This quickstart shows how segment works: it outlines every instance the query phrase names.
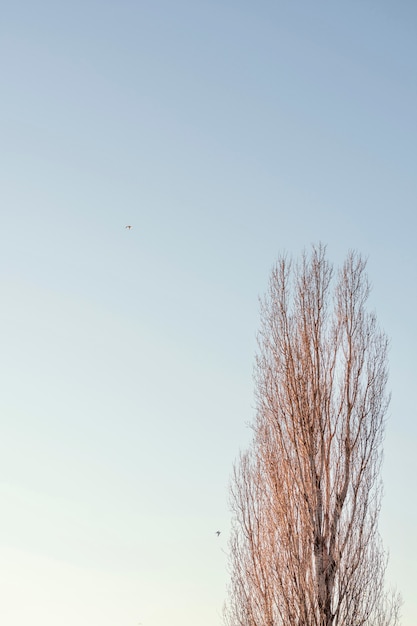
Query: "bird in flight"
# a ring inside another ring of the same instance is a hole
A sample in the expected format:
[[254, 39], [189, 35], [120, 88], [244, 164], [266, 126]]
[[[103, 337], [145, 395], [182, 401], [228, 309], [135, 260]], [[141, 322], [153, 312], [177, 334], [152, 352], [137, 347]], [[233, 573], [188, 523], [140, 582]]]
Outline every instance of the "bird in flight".
[[131, 225], [126, 225], [125, 228], [129, 230], [130, 230], [134, 227]]
[[216, 534], [219, 538], [219, 536], [221, 533], [221, 531], [216, 531], [215, 535]]

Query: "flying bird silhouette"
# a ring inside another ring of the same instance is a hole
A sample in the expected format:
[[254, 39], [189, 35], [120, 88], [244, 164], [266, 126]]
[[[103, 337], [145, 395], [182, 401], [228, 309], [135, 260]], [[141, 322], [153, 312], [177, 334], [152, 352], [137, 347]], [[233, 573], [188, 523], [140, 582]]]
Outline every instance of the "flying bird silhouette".
[[216, 531], [215, 535], [216, 534], [218, 537], [221, 533], [221, 531]]
[[129, 230], [130, 230], [134, 227], [131, 225], [126, 225], [125, 228]]

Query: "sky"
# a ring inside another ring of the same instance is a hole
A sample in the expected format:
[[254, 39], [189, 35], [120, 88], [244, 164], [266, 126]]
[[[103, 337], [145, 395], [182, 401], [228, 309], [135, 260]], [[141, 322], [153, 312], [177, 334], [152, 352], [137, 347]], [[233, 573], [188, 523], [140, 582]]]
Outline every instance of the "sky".
[[253, 370], [259, 314], [258, 299], [264, 293], [272, 265], [280, 253], [298, 256], [313, 243], [323, 242], [336, 267], [351, 248], [365, 255], [373, 291], [369, 302], [390, 339], [390, 389], [392, 397], [386, 431], [383, 475], [385, 490], [379, 529], [391, 559], [386, 577], [403, 595], [402, 626], [417, 624], [417, 504], [415, 494], [417, 467], [416, 361], [417, 193], [417, 6], [414, 1], [356, 0], [345, 2], [261, 0], [47, 1], [2, 2], [0, 29], [0, 335], [0, 622], [8, 626], [196, 626], [220, 626], [229, 577], [227, 555], [231, 517], [227, 493], [234, 460], [250, 440], [254, 413]]

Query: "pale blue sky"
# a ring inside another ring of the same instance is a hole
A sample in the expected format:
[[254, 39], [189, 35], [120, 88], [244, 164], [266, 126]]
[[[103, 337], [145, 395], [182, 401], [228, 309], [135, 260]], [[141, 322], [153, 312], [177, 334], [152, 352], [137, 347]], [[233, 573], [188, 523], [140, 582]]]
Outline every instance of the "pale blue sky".
[[271, 266], [281, 251], [297, 255], [313, 242], [327, 242], [329, 258], [338, 263], [352, 247], [369, 257], [368, 271], [374, 287], [371, 302], [391, 340], [390, 360], [392, 400], [385, 444], [385, 496], [380, 528], [391, 555], [389, 578], [404, 595], [403, 626], [417, 624], [417, 561], [415, 477], [417, 473], [416, 330], [417, 5], [410, 1], [295, 2], [231, 0], [34, 2], [29, 0], [2, 4], [0, 27], [1, 98], [0, 135], [1, 430], [0, 445], [0, 622], [12, 626], [137, 626], [219, 626], [227, 581], [226, 559], [229, 518], [227, 487], [234, 459], [251, 435], [246, 425], [253, 415], [252, 371], [258, 322], [258, 296], [264, 292]]

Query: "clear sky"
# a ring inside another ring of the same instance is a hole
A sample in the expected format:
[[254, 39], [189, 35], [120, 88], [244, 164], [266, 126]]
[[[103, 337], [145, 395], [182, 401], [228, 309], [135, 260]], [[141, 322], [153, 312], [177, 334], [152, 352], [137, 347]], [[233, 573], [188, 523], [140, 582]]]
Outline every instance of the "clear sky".
[[71, 0], [2, 2], [0, 26], [0, 287], [0, 410], [0, 623], [9, 626], [192, 626], [220, 626], [227, 581], [228, 485], [234, 459], [249, 439], [254, 408], [252, 376], [258, 321], [258, 296], [264, 292], [272, 264], [281, 251], [296, 255], [321, 240], [336, 265], [352, 247], [369, 257], [368, 270], [373, 286], [371, 304], [391, 340], [390, 362], [392, 401], [386, 435], [381, 533], [391, 556], [388, 578], [404, 594], [403, 626], [417, 624], [417, 506], [416, 311], [417, 245], [417, 4], [412, 0], [289, 1], [273, 0]]

